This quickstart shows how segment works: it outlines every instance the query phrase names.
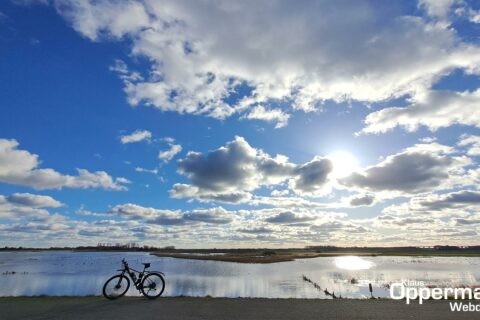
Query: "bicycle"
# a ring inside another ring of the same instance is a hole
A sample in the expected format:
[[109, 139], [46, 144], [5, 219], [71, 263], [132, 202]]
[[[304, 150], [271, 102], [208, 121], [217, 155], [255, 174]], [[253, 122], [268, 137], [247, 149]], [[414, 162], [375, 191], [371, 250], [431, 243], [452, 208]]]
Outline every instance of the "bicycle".
[[116, 299], [122, 297], [128, 290], [130, 286], [130, 279], [131, 279], [136, 289], [146, 297], [150, 299], [154, 299], [162, 295], [165, 287], [164, 273], [157, 271], [145, 271], [150, 267], [150, 263], [142, 263], [144, 267], [143, 271], [136, 270], [130, 267], [125, 259], [122, 259], [122, 264], [123, 268], [116, 271], [121, 271], [121, 273], [113, 276], [107, 280], [103, 287], [103, 295], [108, 299]]

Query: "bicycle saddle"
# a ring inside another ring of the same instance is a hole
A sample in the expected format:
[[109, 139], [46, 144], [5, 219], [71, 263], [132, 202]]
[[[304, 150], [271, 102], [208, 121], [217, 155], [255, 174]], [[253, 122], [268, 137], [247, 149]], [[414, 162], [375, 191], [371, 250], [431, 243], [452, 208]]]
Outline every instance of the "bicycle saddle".
[[149, 268], [150, 267], [150, 263], [141, 263], [143, 264], [145, 268]]

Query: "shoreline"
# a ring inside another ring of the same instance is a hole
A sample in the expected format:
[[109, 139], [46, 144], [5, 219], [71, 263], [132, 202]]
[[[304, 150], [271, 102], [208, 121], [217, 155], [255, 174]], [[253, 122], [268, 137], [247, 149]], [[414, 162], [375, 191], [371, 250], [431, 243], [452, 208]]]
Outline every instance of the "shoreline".
[[22, 253], [57, 252], [80, 253], [145, 253], [153, 256], [180, 259], [192, 260], [215, 261], [235, 263], [254, 264], [265, 264], [287, 262], [299, 259], [308, 259], [324, 257], [337, 257], [348, 256], [371, 257], [419, 257], [424, 258], [433, 257], [480, 257], [480, 252], [463, 252], [455, 251], [449, 252], [443, 251], [439, 252], [425, 251], [410, 251], [374, 250], [370, 251], [362, 250], [332, 250], [324, 251], [292, 249], [245, 249], [241, 250], [233, 249], [215, 249], [211, 250], [207, 249], [191, 249], [193, 250], [181, 249], [164, 251], [158, 250], [105, 250], [67, 248], [49, 249], [30, 249], [26, 248], [21, 250], [10, 250], [0, 249], [0, 253]]
[[286, 262], [293, 261], [299, 259], [307, 259], [323, 257], [359, 256], [366, 257], [386, 257], [390, 256], [395, 257], [480, 257], [480, 254], [462, 254], [458, 253], [446, 254], [426, 254], [411, 252], [413, 253], [387, 253], [365, 252], [335, 252], [313, 253], [293, 253], [263, 254], [255, 252], [253, 253], [228, 253], [221, 255], [217, 254], [211, 255], [206, 254], [186, 253], [156, 252], [150, 252], [150, 254], [159, 257], [167, 257], [179, 259], [199, 260], [210, 261], [216, 261], [238, 263], [262, 264]]
[[159, 257], [167, 257], [181, 259], [215, 261], [238, 263], [263, 264], [286, 262], [293, 261], [297, 259], [307, 259], [323, 257], [352, 256], [378, 256], [378, 254], [370, 253], [353, 253], [349, 252], [341, 253], [313, 253], [311, 254], [307, 253], [293, 254], [289, 253], [283, 254], [270, 254], [262, 255], [257, 253], [249, 254], [232, 254], [228, 253], [224, 255], [201, 255], [193, 253], [192, 254], [180, 253], [156, 252], [152, 252], [149, 254]]

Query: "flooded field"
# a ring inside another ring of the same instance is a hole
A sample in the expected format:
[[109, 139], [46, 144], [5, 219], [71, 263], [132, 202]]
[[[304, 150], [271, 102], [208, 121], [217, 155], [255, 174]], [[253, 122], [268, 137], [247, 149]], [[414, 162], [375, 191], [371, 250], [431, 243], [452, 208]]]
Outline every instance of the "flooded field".
[[[153, 256], [146, 253], [116, 253], [94, 252], [81, 253], [65, 252], [1, 252], [0, 257], [0, 296], [65, 295], [101, 295], [103, 283], [120, 268], [120, 260], [125, 257], [132, 268], [141, 269], [141, 262], [152, 262], [151, 270], [163, 271], [166, 275], [166, 289], [164, 295], [174, 296], [251, 297], [281, 298], [316, 298], [327, 299], [332, 297], [324, 293], [325, 289], [345, 298], [365, 298], [370, 296], [368, 288], [370, 282], [373, 287], [374, 295], [378, 297], [389, 297], [388, 287], [392, 282], [405, 281], [423, 281], [425, 285], [444, 286], [480, 285], [480, 258], [454, 257], [324, 257], [269, 264], [245, 264], [224, 262], [180, 259]], [[130, 289], [128, 295], [139, 295], [135, 290]], [[317, 289], [311, 282], [305, 281], [305, 277], [317, 284]]]

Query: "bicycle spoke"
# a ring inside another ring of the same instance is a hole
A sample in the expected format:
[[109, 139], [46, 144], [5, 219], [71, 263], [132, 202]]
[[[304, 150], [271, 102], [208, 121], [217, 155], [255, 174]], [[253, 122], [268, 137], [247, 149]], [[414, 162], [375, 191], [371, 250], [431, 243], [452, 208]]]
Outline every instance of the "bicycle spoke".
[[159, 296], [163, 293], [164, 287], [164, 282], [161, 276], [157, 274], [150, 274], [144, 279], [143, 284], [143, 294], [147, 297], [151, 298], [155, 298]]
[[104, 295], [108, 298], [117, 298], [122, 296], [127, 292], [128, 288], [128, 279], [123, 276], [118, 275], [120, 276], [115, 276], [110, 279], [105, 283], [103, 291]]

